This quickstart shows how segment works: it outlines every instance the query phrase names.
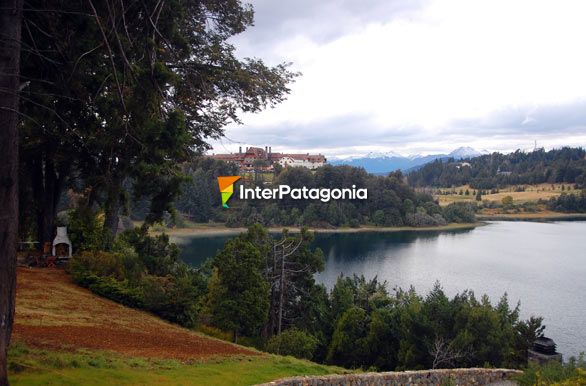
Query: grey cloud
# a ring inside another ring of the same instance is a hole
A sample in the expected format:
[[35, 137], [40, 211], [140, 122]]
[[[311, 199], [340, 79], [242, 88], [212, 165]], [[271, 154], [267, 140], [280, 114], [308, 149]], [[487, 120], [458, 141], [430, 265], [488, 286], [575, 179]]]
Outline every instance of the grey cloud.
[[458, 134], [469, 133], [472, 129], [474, 135], [490, 136], [527, 135], [541, 135], [548, 134], [555, 135], [586, 134], [586, 100], [578, 100], [564, 104], [537, 106], [513, 107], [494, 112], [483, 119], [454, 121], [446, 131], [452, 134]]
[[579, 137], [586, 135], [586, 101], [576, 101], [569, 104], [505, 109], [494, 113], [483, 119], [454, 121], [448, 127], [431, 131], [417, 126], [385, 127], [376, 127], [367, 116], [358, 114], [342, 116], [306, 124], [282, 124], [277, 126], [257, 127], [245, 126], [235, 127], [229, 130], [228, 137], [232, 140], [243, 143], [260, 145], [267, 144], [277, 147], [304, 149], [323, 149], [324, 153], [339, 154], [352, 147], [360, 147], [375, 146], [397, 151], [407, 148], [426, 148], [446, 147], [446, 151], [467, 144], [471, 141], [486, 140], [496, 140], [503, 143], [532, 143], [534, 137], [542, 142], [548, 139]]
[[308, 124], [290, 124], [257, 128], [246, 126], [237, 127], [230, 130], [228, 136], [233, 140], [249, 143], [255, 143], [259, 144], [268, 143], [295, 148], [308, 148], [337, 149], [354, 146], [386, 146], [390, 148], [402, 146], [407, 142], [423, 140], [426, 135], [421, 128], [411, 126], [376, 128], [366, 115], [347, 115]]
[[407, 17], [423, 7], [427, 0], [381, 0], [268, 0], [255, 0], [250, 2], [253, 6], [255, 11], [255, 25], [238, 37], [239, 43], [244, 43], [254, 49], [254, 54], [259, 55], [258, 51], [265, 51], [274, 43], [298, 35], [302, 35], [317, 43], [325, 43], [335, 39], [362, 25], [373, 22], [387, 22], [400, 17]]

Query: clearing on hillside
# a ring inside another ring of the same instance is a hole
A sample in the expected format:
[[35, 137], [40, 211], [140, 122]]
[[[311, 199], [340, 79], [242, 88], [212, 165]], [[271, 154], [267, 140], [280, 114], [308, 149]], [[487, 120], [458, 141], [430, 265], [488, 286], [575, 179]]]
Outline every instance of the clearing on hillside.
[[263, 355], [259, 352], [206, 336], [166, 322], [148, 313], [128, 308], [93, 294], [88, 290], [78, 287], [64, 271], [59, 269], [19, 268], [17, 275], [17, 295], [14, 340], [23, 342], [33, 347], [62, 350], [68, 350], [81, 348], [113, 351], [125, 355], [155, 358], [165, 358], [185, 361], [189, 360], [238, 355]]

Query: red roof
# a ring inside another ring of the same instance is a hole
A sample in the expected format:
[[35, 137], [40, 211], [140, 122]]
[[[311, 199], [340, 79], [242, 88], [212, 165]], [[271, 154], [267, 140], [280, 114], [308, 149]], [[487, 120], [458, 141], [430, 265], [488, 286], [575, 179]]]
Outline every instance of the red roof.
[[242, 162], [246, 159], [267, 159], [273, 162], [275, 162], [285, 157], [288, 157], [297, 160], [319, 163], [320, 162], [326, 162], [325, 156], [320, 154], [311, 154], [307, 153], [303, 154], [289, 153], [269, 153], [268, 156], [264, 149], [256, 147], [250, 147], [243, 153], [217, 154], [212, 155], [209, 157], [216, 159], [235, 162]]

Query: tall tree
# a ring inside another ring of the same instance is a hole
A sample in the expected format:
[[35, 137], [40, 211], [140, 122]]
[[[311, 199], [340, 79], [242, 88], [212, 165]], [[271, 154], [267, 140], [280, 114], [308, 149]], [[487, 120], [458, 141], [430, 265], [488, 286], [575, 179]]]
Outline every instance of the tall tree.
[[209, 305], [214, 323], [222, 328], [233, 331], [233, 339], [236, 344], [239, 334], [256, 335], [262, 325], [266, 322], [269, 307], [268, 292], [268, 284], [263, 276], [264, 260], [259, 251], [253, 244], [242, 237], [238, 237], [227, 242], [223, 250], [216, 255], [213, 262], [214, 272], [209, 285]]
[[[286, 63], [269, 68], [259, 59], [237, 59], [229, 39], [253, 24], [253, 8], [236, 0], [191, 1], [187, 0], [126, 2], [122, 0], [70, 2], [55, 0], [31, 0], [28, 7], [52, 11], [26, 13], [25, 26], [28, 58], [22, 72], [35, 83], [23, 104], [24, 111], [36, 120], [27, 121], [27, 160], [39, 159], [30, 167], [50, 171], [43, 186], [51, 197], [58, 197], [67, 177], [75, 177], [78, 186], [88, 194], [88, 204], [99, 204], [105, 211], [105, 229], [115, 233], [119, 214], [131, 193], [137, 198], [148, 197], [151, 207], [147, 222], [160, 218], [163, 212], [173, 210], [170, 204], [175, 198], [184, 179], [180, 165], [208, 146], [206, 140], [221, 135], [223, 127], [230, 122], [239, 122], [238, 113], [257, 112], [267, 106], [282, 102], [289, 91], [288, 85], [296, 75], [288, 70]], [[55, 210], [44, 210], [39, 228], [52, 223]], [[36, 200], [36, 208], [47, 207]], [[132, 189], [128, 191], [128, 181], [132, 180]]]
[[0, 155], [0, 385], [8, 385], [7, 370], [7, 352], [10, 341], [14, 316], [15, 304], [16, 276], [16, 255], [18, 224], [18, 95], [20, 89], [19, 79], [22, 8], [22, 0], [0, 0]]

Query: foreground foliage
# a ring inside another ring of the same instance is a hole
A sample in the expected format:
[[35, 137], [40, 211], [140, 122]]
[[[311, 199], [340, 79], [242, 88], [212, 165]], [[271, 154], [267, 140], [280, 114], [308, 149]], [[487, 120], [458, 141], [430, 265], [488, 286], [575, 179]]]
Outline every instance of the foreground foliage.
[[567, 386], [581, 386], [586, 384], [586, 364], [583, 353], [577, 359], [572, 357], [567, 363], [561, 364], [557, 362], [551, 362], [545, 365], [539, 365], [532, 363], [524, 370], [524, 374], [516, 379], [521, 386], [544, 386], [548, 385]]
[[227, 242], [212, 260], [196, 270], [177, 261], [177, 248], [169, 243], [167, 235], [149, 236], [145, 226], [123, 233], [115, 240], [112, 252], [95, 250], [82, 252], [72, 260], [69, 269], [76, 281], [101, 295], [130, 306], [148, 310], [164, 318], [189, 327], [202, 322], [232, 333], [232, 340], [236, 342], [239, 336], [261, 349], [351, 368], [387, 370], [489, 366], [521, 368], [526, 364], [526, 350], [543, 331], [541, 318], [519, 319], [519, 305], [511, 309], [506, 294], [494, 305], [485, 295], [479, 299], [469, 290], [448, 298], [438, 283], [426, 296], [418, 295], [413, 288], [389, 290], [387, 283], [358, 277], [340, 277], [331, 291], [315, 283], [314, 274], [322, 270], [324, 262], [321, 250], [311, 248], [313, 235], [304, 229], [298, 234], [289, 234], [286, 230], [279, 236], [272, 236], [258, 223], [244, 233]]
[[69, 265], [68, 270], [77, 283], [100, 295], [128, 306], [148, 310], [168, 320], [190, 327], [196, 325], [202, 296], [206, 285], [205, 278], [196, 270], [178, 261], [178, 248], [170, 243], [167, 235], [148, 236], [147, 226], [124, 232], [116, 240], [112, 251], [86, 250], [74, 256]]
[[[500, 367], [523, 367], [526, 362], [526, 350], [544, 330], [541, 318], [532, 317], [528, 320], [519, 320], [519, 305], [511, 309], [506, 294], [495, 305], [485, 295], [479, 299], [469, 290], [449, 298], [438, 284], [425, 296], [418, 295], [413, 288], [406, 291], [399, 289], [390, 292], [386, 283], [381, 283], [377, 279], [367, 280], [363, 277], [340, 277], [331, 292], [314, 282], [313, 275], [306, 275], [301, 278], [290, 275], [278, 276], [279, 270], [273, 268], [272, 248], [266, 249], [266, 243], [273, 246], [288, 238], [269, 240], [258, 225], [233, 241], [228, 243], [214, 261], [218, 274], [227, 278], [231, 276], [218, 270], [227, 255], [246, 266], [248, 271], [243, 281], [255, 277], [272, 289], [256, 302], [269, 301], [269, 315], [282, 310], [286, 316], [276, 330], [264, 313], [254, 313], [255, 307], [243, 306], [241, 312], [252, 309], [247, 318], [256, 316], [258, 328], [249, 332], [260, 338], [261, 346], [273, 352], [284, 352], [350, 368], [372, 368], [380, 370], [394, 370], [483, 366], [488, 365]], [[255, 259], [259, 254], [266, 257], [266, 264], [260, 264], [255, 268], [246, 264], [247, 259]], [[213, 307], [207, 310], [212, 313], [212, 322], [220, 311]], [[299, 256], [311, 253], [311, 249], [307, 246]], [[216, 325], [222, 328], [231, 328], [223, 322]], [[290, 300], [281, 302], [281, 294]], [[251, 327], [250, 319], [242, 322]], [[233, 267], [230, 271], [238, 272], [240, 268]], [[269, 344], [262, 346], [262, 341], [267, 339]], [[286, 289], [282, 293], [282, 280]], [[297, 290], [294, 296], [288, 291]]]

